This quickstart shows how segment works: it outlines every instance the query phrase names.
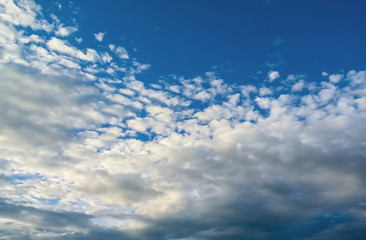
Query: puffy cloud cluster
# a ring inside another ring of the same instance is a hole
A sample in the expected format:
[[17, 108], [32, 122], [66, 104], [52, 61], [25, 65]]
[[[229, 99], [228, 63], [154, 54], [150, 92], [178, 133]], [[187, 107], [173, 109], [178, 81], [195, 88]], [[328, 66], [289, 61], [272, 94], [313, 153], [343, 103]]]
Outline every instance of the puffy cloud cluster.
[[[51, 25], [42, 17], [41, 8], [32, 1], [1, 1], [0, 60], [0, 184], [2, 195], [0, 202], [0, 233], [7, 239], [284, 239], [356, 239], [366, 235], [365, 226], [366, 142], [366, 71], [352, 70], [342, 74], [331, 74], [326, 81], [312, 81], [304, 77], [297, 79], [292, 74], [280, 89], [272, 81], [280, 76], [278, 72], [270, 72], [269, 81], [260, 86], [227, 84], [212, 71], [192, 79], [176, 77], [155, 83], [150, 87], [138, 79], [138, 74], [150, 66], [130, 59], [125, 48], [109, 44], [110, 51], [124, 60], [124, 65], [118, 65], [108, 53], [89, 48], [81, 49], [58, 37], [74, 33], [61, 34], [59, 25]], [[30, 27], [38, 33], [27, 33], [18, 27]], [[14, 13], [21, 17], [13, 18]]]

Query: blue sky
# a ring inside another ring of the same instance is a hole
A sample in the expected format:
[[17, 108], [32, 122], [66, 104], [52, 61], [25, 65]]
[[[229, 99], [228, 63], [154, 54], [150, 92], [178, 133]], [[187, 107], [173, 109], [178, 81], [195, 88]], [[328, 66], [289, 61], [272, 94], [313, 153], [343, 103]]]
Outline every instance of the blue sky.
[[365, 3], [361, 1], [283, 1], [279, 0], [251, 1], [88, 1], [0, 0], [0, 235], [7, 239], [128, 239], [150, 240], [265, 239], [363, 239], [366, 235], [366, 195], [365, 191], [366, 121], [365, 21]]
[[135, 48], [139, 51], [133, 54], [142, 61], [152, 64], [149, 75], [151, 79], [169, 74], [175, 74], [193, 77], [214, 68], [224, 76], [226, 81], [247, 83], [261, 71], [279, 69], [287, 73], [302, 72], [316, 76], [323, 71], [338, 71], [350, 68], [362, 68], [365, 37], [363, 26], [365, 19], [364, 11], [365, 4], [361, 1], [334, 1], [330, 3], [315, 1], [302, 1], [298, 2], [282, 1], [267, 2], [261, 1], [186, 1], [182, 2], [164, 1], [157, 3], [149, 1], [122, 1], [116, 4], [108, 4], [98, 1], [74, 3], [82, 10], [84, 18], [78, 23], [85, 34], [93, 34], [96, 29], [108, 33], [105, 40], [121, 42], [131, 50]]

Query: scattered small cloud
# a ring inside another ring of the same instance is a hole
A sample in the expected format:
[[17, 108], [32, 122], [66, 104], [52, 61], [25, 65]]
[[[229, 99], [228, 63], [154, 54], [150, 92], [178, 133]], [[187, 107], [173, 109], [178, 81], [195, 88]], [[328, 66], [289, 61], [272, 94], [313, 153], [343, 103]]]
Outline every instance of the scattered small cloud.
[[95, 33], [94, 36], [97, 41], [102, 42], [104, 37], [106, 33], [104, 32], [98, 32], [100, 33]]
[[74, 27], [63, 27], [62, 23], [61, 25], [59, 25], [58, 29], [55, 33], [57, 36], [66, 37], [77, 31], [78, 29]]
[[268, 74], [269, 81], [271, 82], [280, 77], [279, 72], [277, 71], [270, 71]]
[[74, 39], [80, 44], [83, 40], [80, 36], [78, 39], [78, 37]]
[[108, 46], [111, 51], [114, 51], [115, 49], [115, 45], [113, 44], [109, 44]]

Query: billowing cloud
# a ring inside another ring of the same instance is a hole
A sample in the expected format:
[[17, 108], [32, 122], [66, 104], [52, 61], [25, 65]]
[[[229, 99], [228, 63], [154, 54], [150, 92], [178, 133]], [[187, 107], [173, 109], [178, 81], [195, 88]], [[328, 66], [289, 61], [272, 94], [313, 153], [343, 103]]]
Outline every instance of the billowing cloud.
[[[196, 240], [217, 239], [360, 239], [365, 236], [365, 214], [366, 126], [366, 71], [349, 70], [340, 75], [329, 74], [329, 79], [300, 79], [296, 73], [291, 74], [281, 88], [276, 88], [267, 80], [257, 86], [229, 84], [212, 71], [193, 78], [174, 76], [150, 85], [139, 80], [138, 76], [150, 67], [130, 58], [123, 47], [114, 45], [104, 46], [103, 50], [75, 47], [70, 40], [53, 37], [59, 29], [46, 21], [39, 6], [32, 1], [3, 1], [0, 28], [0, 116], [0, 185], [2, 192], [0, 203], [0, 233], [6, 239], [188, 239]], [[121, 66], [105, 51], [107, 47], [124, 61]], [[267, 76], [273, 80], [280, 76], [277, 72]], [[14, 13], [22, 17], [14, 20]], [[35, 30], [23, 31], [22, 27]]]

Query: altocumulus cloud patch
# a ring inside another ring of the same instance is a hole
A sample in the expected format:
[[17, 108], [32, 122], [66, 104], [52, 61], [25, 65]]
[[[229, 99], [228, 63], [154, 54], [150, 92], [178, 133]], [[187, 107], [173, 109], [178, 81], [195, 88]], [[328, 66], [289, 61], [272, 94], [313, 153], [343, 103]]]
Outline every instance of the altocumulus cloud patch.
[[149, 71], [150, 65], [138, 61], [128, 49], [108, 40], [108, 35], [98, 29], [88, 38], [97, 40], [96, 47], [80, 45], [81, 33], [76, 23], [69, 26], [53, 14], [49, 18], [42, 6], [30, 1], [0, 1], [0, 185], [1, 189], [0, 210], [0, 235], [5, 239], [294, 239], [361, 239], [366, 236], [365, 209], [366, 203], [364, 187], [366, 183], [366, 71], [349, 70], [325, 75], [315, 79], [295, 73], [285, 76], [277, 71], [272, 71], [257, 85], [229, 84], [216, 72], [210, 71], [193, 78], [170, 75], [150, 85], [139, 80], [139, 75]]

